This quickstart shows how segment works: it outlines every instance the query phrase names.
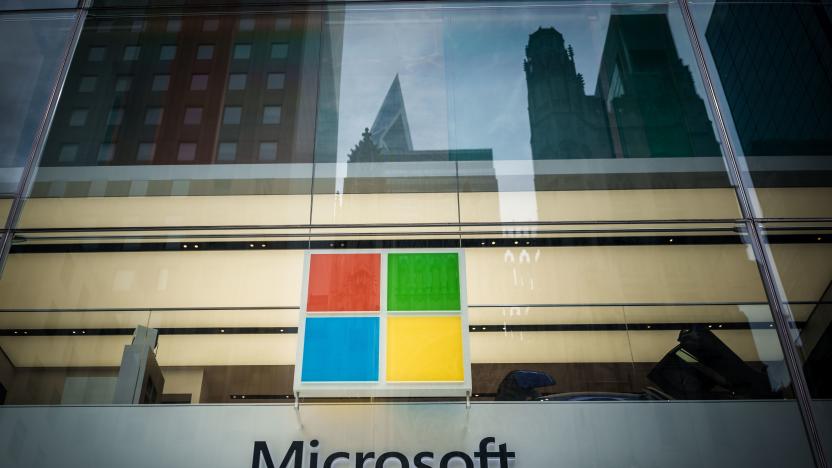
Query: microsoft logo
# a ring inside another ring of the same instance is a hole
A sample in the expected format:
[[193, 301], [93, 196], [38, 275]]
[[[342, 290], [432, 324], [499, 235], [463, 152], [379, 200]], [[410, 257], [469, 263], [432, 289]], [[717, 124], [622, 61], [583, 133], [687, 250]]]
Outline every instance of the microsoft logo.
[[294, 387], [297, 396], [464, 396], [470, 392], [470, 361], [468, 351], [468, 328], [464, 289], [463, 251], [459, 250], [424, 251], [315, 251], [306, 253], [302, 302]]

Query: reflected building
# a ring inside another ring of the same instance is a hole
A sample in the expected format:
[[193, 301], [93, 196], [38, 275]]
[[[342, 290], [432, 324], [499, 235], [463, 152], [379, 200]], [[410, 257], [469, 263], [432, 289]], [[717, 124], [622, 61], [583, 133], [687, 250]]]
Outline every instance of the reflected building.
[[703, 99], [697, 94], [691, 71], [683, 62], [676, 49], [666, 14], [614, 14], [610, 18], [595, 94], [603, 100], [609, 123], [615, 157], [696, 157], [721, 155]]
[[524, 64], [528, 91], [528, 108], [531, 136], [532, 159], [567, 159], [608, 158], [611, 154], [609, 131], [601, 99], [595, 96], [586, 96], [584, 78], [576, 70], [572, 46], [566, 46], [562, 34], [553, 28], [540, 28], [529, 37]]
[[429, 150], [414, 150], [404, 99], [398, 74], [394, 78], [377, 113], [371, 128], [365, 128], [361, 139], [348, 154], [348, 163], [397, 162], [475, 161], [493, 161], [493, 153], [491, 149], [451, 149]]
[[562, 35], [553, 28], [540, 29], [531, 35], [526, 51], [525, 66], [528, 90], [532, 153], [534, 159], [668, 157], [721, 156], [704, 103], [696, 92], [691, 72], [677, 53], [666, 14], [614, 15], [610, 19], [595, 91], [591, 96], [586, 96], [584, 78], [576, 70], [572, 46], [566, 46]]
[[[271, 163], [312, 162], [316, 103], [301, 101], [300, 95], [317, 87], [318, 69], [305, 69], [302, 64], [312, 45], [304, 36], [310, 21], [320, 21], [312, 15], [304, 13], [279, 16], [268, 15], [200, 17], [196, 16], [120, 19], [94, 18], [87, 21], [56, 114], [42, 162], [43, 166], [97, 166], [120, 165]], [[326, 70], [331, 74], [337, 67], [331, 64]]]
[[785, 3], [772, 3], [763, 7], [717, 0], [706, 29], [705, 35], [725, 93], [743, 150], [749, 156], [808, 155], [832, 155], [832, 5], [819, 3], [812, 5]]

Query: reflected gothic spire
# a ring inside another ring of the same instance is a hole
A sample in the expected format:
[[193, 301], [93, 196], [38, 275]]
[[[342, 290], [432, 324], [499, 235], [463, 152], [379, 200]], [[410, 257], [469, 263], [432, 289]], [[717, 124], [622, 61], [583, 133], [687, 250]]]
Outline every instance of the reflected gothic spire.
[[392, 152], [413, 151], [409, 125], [398, 74], [397, 73], [378, 112], [370, 131], [372, 141], [379, 148], [384, 151]]

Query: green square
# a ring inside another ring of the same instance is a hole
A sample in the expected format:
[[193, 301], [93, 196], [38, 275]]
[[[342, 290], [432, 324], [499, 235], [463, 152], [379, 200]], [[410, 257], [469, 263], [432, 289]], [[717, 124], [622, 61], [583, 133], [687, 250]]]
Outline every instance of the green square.
[[387, 311], [455, 311], [461, 309], [458, 253], [420, 253], [394, 254], [390, 253], [387, 258]]

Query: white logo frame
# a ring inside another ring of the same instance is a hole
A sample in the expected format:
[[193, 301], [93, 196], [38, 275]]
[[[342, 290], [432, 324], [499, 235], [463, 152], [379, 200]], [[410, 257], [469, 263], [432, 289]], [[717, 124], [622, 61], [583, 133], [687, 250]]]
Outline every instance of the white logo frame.
[[[446, 249], [349, 249], [309, 250], [305, 252], [304, 261], [301, 304], [297, 336], [297, 348], [294, 373], [293, 391], [296, 398], [371, 397], [469, 397], [472, 391], [466, 275], [464, 249], [448, 248]], [[401, 254], [403, 253], [431, 254], [436, 253], [456, 253], [458, 261], [460, 304], [460, 311], [396, 311], [394, 316], [459, 316], [461, 329], [463, 366], [463, 381], [399, 382], [388, 382], [386, 378], [387, 365], [387, 264], [388, 254]], [[378, 380], [357, 382], [353, 381], [313, 382], [303, 382], [302, 378], [306, 319], [310, 317], [374, 317], [379, 316]], [[374, 312], [340, 312], [334, 313], [316, 312], [308, 314], [307, 305], [311, 255], [328, 255], [330, 254], [380, 254], [381, 260], [379, 280], [380, 305], [378, 315]]]

